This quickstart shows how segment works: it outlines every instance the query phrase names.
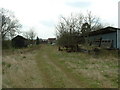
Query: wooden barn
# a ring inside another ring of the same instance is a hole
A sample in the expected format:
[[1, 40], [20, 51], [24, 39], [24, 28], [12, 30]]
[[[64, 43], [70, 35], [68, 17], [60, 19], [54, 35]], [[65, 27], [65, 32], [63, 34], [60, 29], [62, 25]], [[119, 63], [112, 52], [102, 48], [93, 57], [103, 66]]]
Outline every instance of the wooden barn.
[[28, 40], [25, 38], [19, 35], [18, 35], [12, 39], [12, 46], [16, 48], [20, 48], [27, 47], [28, 43]]
[[105, 27], [107, 28], [103, 28], [99, 30], [90, 32], [89, 34], [89, 38], [88, 38], [90, 45], [99, 46], [100, 47], [107, 48], [120, 49], [120, 29], [119, 28], [109, 27]]

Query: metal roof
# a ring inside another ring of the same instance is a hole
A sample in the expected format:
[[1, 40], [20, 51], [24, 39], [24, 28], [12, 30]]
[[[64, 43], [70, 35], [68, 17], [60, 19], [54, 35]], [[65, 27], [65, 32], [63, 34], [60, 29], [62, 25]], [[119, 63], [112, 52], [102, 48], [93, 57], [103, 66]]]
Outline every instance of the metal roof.
[[109, 27], [105, 27], [107, 28], [104, 28], [94, 31], [89, 32], [89, 35], [92, 36], [96, 35], [109, 33], [113, 32], [117, 32], [117, 30], [120, 30], [120, 28]]

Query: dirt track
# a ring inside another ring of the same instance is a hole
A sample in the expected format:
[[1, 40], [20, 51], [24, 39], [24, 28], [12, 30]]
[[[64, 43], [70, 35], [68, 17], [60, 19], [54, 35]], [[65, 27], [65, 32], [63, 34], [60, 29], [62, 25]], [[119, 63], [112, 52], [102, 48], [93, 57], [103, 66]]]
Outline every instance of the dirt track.
[[54, 50], [50, 50], [50, 47], [48, 50], [48, 47], [46, 47], [42, 48], [42, 49], [37, 56], [37, 63], [39, 67], [41, 74], [42, 72], [44, 87], [83, 87], [81, 82], [76, 78], [74, 74], [73, 74], [64, 67], [67, 67], [60, 64], [59, 63], [54, 56], [55, 51]]

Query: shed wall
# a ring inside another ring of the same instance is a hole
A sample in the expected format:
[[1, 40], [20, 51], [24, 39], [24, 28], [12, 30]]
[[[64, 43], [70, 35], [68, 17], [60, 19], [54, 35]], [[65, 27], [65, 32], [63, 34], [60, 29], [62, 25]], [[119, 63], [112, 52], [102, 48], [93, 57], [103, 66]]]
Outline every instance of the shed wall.
[[[102, 36], [102, 39], [111, 40], [113, 40], [113, 48], [117, 48], [117, 38], [116, 34], [118, 33], [115, 32], [111, 32], [113, 33], [101, 34], [93, 36], [90, 36], [89, 40], [92, 41], [96, 40], [97, 38], [101, 38]], [[120, 33], [120, 32], [119, 31], [119, 33]], [[119, 37], [120, 37], [120, 36], [119, 35]], [[120, 43], [119, 44], [120, 46]]]
[[117, 30], [117, 48], [119, 48], [120, 50], [120, 30]]

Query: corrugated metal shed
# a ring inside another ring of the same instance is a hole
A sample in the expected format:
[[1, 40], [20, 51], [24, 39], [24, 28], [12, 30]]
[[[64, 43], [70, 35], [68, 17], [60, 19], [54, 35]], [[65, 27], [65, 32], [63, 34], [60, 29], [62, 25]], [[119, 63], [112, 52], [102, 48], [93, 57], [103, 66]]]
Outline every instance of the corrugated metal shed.
[[[107, 27], [96, 31], [91, 31], [89, 34], [89, 42], [90, 42], [94, 43], [92, 42], [96, 43], [94, 42], [99, 43], [105, 44], [100, 46], [103, 46], [108, 47], [106, 45], [110, 46], [110, 48], [119, 48], [120, 50], [120, 29], [118, 28], [111, 27]], [[101, 41], [97, 41], [100, 37], [102, 40]], [[109, 45], [110, 44], [112, 45]]]

